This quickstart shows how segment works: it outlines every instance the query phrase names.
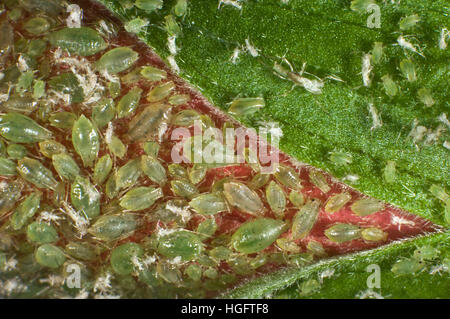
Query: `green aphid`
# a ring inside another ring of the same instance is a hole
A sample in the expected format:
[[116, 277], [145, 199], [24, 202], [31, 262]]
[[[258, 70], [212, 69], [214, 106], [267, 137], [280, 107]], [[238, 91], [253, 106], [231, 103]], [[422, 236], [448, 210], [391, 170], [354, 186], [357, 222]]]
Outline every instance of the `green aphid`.
[[27, 237], [30, 241], [41, 244], [44, 244], [56, 242], [59, 238], [57, 231], [54, 227], [43, 222], [33, 222], [28, 226], [27, 231]]
[[292, 224], [292, 231], [291, 236], [293, 240], [295, 240], [306, 237], [314, 226], [317, 220], [319, 212], [319, 209], [321, 205], [321, 201], [317, 199], [312, 199], [305, 204], [296, 214], [293, 219]]
[[41, 80], [36, 80], [34, 81], [33, 90], [33, 98], [37, 100], [45, 96], [45, 82]]
[[[34, 58], [38, 58], [42, 56], [46, 50], [47, 48], [47, 42], [41, 39], [31, 39], [27, 49], [27, 53], [30, 57]], [[43, 67], [43, 65], [39, 65], [39, 70], [40, 76], [44, 78], [46, 73], [41, 71], [41, 67]]]
[[290, 240], [289, 238], [283, 237], [276, 240], [276, 244], [282, 251], [294, 253], [298, 253], [302, 250], [301, 249], [295, 242]]
[[8, 14], [8, 18], [13, 21], [16, 22], [21, 18], [22, 14], [22, 9], [20, 7], [16, 7], [9, 11]]
[[193, 125], [195, 121], [200, 121], [200, 115], [197, 111], [190, 109], [186, 109], [188, 110], [183, 110], [177, 113], [174, 117], [172, 121], [172, 125], [178, 126], [189, 127]]
[[140, 70], [140, 74], [145, 78], [148, 80], [153, 81], [160, 81], [166, 79], [167, 75], [166, 71], [156, 68], [152, 66], [143, 66]]
[[224, 260], [228, 260], [230, 257], [232, 253], [232, 251], [226, 247], [224, 246], [219, 246], [210, 250], [209, 253], [210, 257], [218, 261]]
[[190, 100], [190, 96], [187, 94], [178, 94], [171, 96], [168, 101], [169, 103], [170, 104], [176, 106], [185, 104], [189, 102]]
[[120, 206], [127, 210], [132, 211], [137, 211], [146, 209], [150, 207], [154, 204], [156, 200], [163, 197], [163, 193], [161, 188], [147, 187], [142, 186], [140, 187], [134, 188], [127, 192], [120, 200]]
[[178, 24], [174, 16], [172, 15], [168, 15], [164, 17], [165, 21], [164, 28], [165, 29], [169, 36], [176, 36], [181, 33], [181, 28]]
[[129, 236], [137, 229], [138, 225], [138, 221], [135, 215], [127, 213], [129, 214], [104, 215], [98, 218], [92, 226], [88, 230], [88, 232], [99, 240], [108, 241], [118, 240]]
[[132, 66], [139, 58], [139, 54], [130, 48], [128, 47], [119, 47], [111, 50], [105, 53], [96, 63], [96, 68], [100, 71], [106, 71], [110, 74], [115, 74], [126, 70]]
[[78, 79], [74, 73], [70, 72], [65, 72], [67, 73], [62, 73], [51, 78], [50, 78], [48, 83], [50, 88], [54, 90], [63, 94], [68, 94], [70, 97], [70, 103], [80, 103], [84, 101], [85, 96], [82, 88]]
[[186, 0], [177, 0], [177, 1], [173, 8], [173, 13], [178, 17], [183, 17], [186, 15], [188, 7], [188, 1]]
[[116, 108], [117, 110], [117, 114], [118, 118], [122, 118], [126, 117], [130, 115], [135, 111], [139, 104], [139, 102], [141, 98], [142, 89], [138, 87], [134, 87], [126, 94], [122, 97], [118, 103]]
[[435, 100], [434, 100], [430, 89], [426, 88], [420, 88], [417, 92], [417, 94], [419, 99], [425, 106], [430, 107], [435, 104]]
[[112, 135], [107, 141], [108, 148], [111, 153], [115, 156], [119, 158], [123, 158], [126, 154], [127, 150], [127, 148], [123, 142], [116, 136]]
[[98, 152], [100, 147], [100, 142], [99, 135], [96, 129], [93, 125], [92, 122], [83, 115], [74, 123], [72, 129], [72, 142], [75, 150], [81, 158], [83, 162], [84, 166], [88, 167], [92, 166], [97, 157]]
[[116, 180], [117, 176], [117, 174], [118, 173], [115, 172], [111, 173], [105, 184], [105, 193], [109, 199], [112, 199], [117, 196], [118, 193], [120, 189], [118, 188]]
[[276, 216], [280, 218], [284, 216], [284, 212], [286, 207], [286, 196], [282, 188], [275, 182], [273, 181], [272, 180], [266, 188], [266, 198], [269, 205], [272, 211], [274, 212]]
[[21, 73], [21, 74], [16, 85], [16, 91], [22, 96], [27, 92], [31, 92], [32, 85], [34, 78], [34, 71], [28, 71]]
[[164, 167], [155, 157], [147, 155], [142, 155], [141, 160], [141, 168], [143, 173], [152, 181], [160, 185], [164, 185], [167, 181], [167, 176], [166, 171]]
[[66, 259], [64, 252], [61, 248], [51, 244], [44, 244], [37, 249], [35, 253], [35, 261], [42, 266], [50, 268], [58, 268], [63, 265]]
[[331, 190], [331, 188], [328, 184], [326, 177], [325, 178], [324, 174], [317, 170], [311, 170], [309, 174], [310, 181], [324, 193], [326, 194], [327, 193]]
[[16, 163], [10, 159], [2, 157], [0, 157], [0, 176], [14, 176], [17, 174], [16, 169]]
[[120, 82], [123, 83], [130, 85], [133, 85], [140, 81], [142, 78], [141, 72], [142, 68], [143, 67], [137, 67], [135, 68], [120, 78]]
[[339, 223], [332, 226], [325, 230], [325, 234], [328, 239], [334, 242], [338, 243], [342, 243], [353, 240], [361, 238], [361, 230], [358, 226], [350, 224]]
[[429, 189], [430, 193], [436, 198], [440, 200], [445, 203], [449, 200], [449, 196], [446, 192], [446, 191], [442, 186], [435, 184], [433, 184]]
[[70, 155], [63, 153], [59, 153], [61, 154], [56, 154], [52, 156], [52, 162], [55, 169], [61, 178], [67, 180], [73, 182], [78, 175], [79, 177], [80, 169], [74, 159]]
[[8, 155], [9, 158], [14, 159], [20, 159], [26, 156], [28, 152], [27, 148], [25, 146], [18, 144], [9, 144], [6, 149], [6, 151]]
[[171, 81], [167, 81], [169, 82], [162, 83], [155, 87], [152, 90], [151, 89], [147, 95], [147, 101], [152, 102], [157, 102], [162, 100], [169, 96], [171, 93], [176, 87], [176, 85]]
[[35, 214], [39, 208], [42, 194], [38, 192], [35, 192], [26, 197], [19, 205], [15, 210], [11, 217], [11, 225], [14, 230], [18, 230], [25, 226], [29, 221]]
[[440, 251], [439, 249], [432, 246], [421, 246], [423, 247], [419, 247], [414, 251], [413, 256], [413, 258], [420, 261], [431, 261], [437, 259], [440, 255]]
[[23, 183], [19, 180], [15, 180], [17, 181], [12, 181], [8, 182], [6, 186], [0, 188], [0, 216], [4, 215], [5, 213], [10, 211], [16, 204], [20, 197], [23, 187]]
[[305, 201], [305, 199], [303, 193], [299, 191], [291, 191], [289, 195], [289, 199], [292, 204], [296, 207], [299, 208], [304, 205]]
[[235, 206], [240, 210], [251, 215], [258, 216], [262, 214], [264, 209], [264, 206], [260, 198], [257, 193], [249, 188], [245, 184], [238, 182], [228, 182], [223, 185], [223, 192], [227, 201], [231, 206]]
[[228, 110], [229, 113], [231, 114], [239, 117], [252, 115], [257, 112], [262, 108], [265, 106], [265, 102], [263, 98], [259, 97], [255, 98], [238, 98], [234, 100], [233, 101], [230, 106]]
[[189, 203], [189, 205], [193, 210], [202, 215], [213, 215], [228, 210], [227, 204], [221, 195], [217, 193], [205, 193], [197, 196], [192, 199]]
[[51, 171], [45, 167], [42, 163], [37, 160], [26, 157], [18, 161], [17, 170], [22, 178], [33, 184], [39, 188], [47, 188], [55, 190], [57, 183]]
[[396, 162], [394, 161], [387, 161], [386, 165], [383, 172], [383, 176], [385, 181], [390, 184], [394, 183], [396, 179]]
[[405, 59], [400, 62], [400, 69], [405, 78], [410, 82], [413, 82], [417, 80], [416, 71], [415, 67], [413, 63], [410, 59]]
[[66, 152], [66, 150], [65, 146], [58, 142], [54, 140], [47, 140], [38, 143], [41, 154], [45, 156], [45, 157], [52, 158], [53, 155], [61, 154]]
[[252, 178], [249, 184], [249, 187], [253, 189], [259, 189], [264, 186], [269, 182], [271, 175], [269, 174], [265, 174], [258, 172]]
[[71, 129], [77, 118], [75, 114], [70, 112], [58, 112], [50, 115], [49, 118], [50, 125], [62, 129]]
[[210, 268], [206, 269], [203, 273], [204, 277], [212, 279], [217, 279], [218, 277], [218, 273], [217, 269], [213, 268]]
[[231, 241], [231, 246], [237, 251], [246, 254], [256, 253], [263, 250], [275, 242], [286, 229], [286, 225], [284, 221], [267, 218], [259, 218], [247, 222], [241, 225], [238, 229], [232, 236]]
[[189, 181], [184, 179], [175, 179], [177, 180], [172, 180], [170, 183], [172, 192], [176, 195], [179, 196], [190, 199], [197, 195], [199, 191], [198, 190], [196, 186]]
[[194, 164], [188, 171], [189, 180], [195, 185], [200, 183], [205, 177], [207, 172], [207, 168], [205, 165], [199, 164]]
[[76, 54], [83, 56], [88, 56], [93, 55], [107, 48], [107, 44], [97, 31], [91, 28], [87, 27], [81, 27], [79, 28], [64, 28], [60, 30], [54, 32], [49, 35], [48, 38], [51, 44], [55, 47], [59, 47], [64, 50], [68, 51], [69, 53]]
[[7, 101], [2, 104], [1, 108], [5, 111], [21, 113], [27, 115], [35, 111], [39, 107], [39, 103], [32, 98], [29, 94], [27, 94], [23, 96], [17, 95], [12, 95]]
[[199, 224], [196, 231], [204, 240], [213, 236], [217, 230], [218, 226], [214, 218], [208, 218]]
[[88, 243], [82, 242], [69, 242], [65, 247], [65, 249], [66, 253], [75, 258], [80, 260], [87, 261], [92, 261], [96, 259], [98, 255], [96, 247]]
[[387, 74], [383, 76], [382, 75], [381, 79], [383, 83], [383, 86], [387, 95], [391, 97], [397, 95], [398, 91], [398, 87], [397, 85], [390, 75]]
[[24, 23], [24, 29], [31, 34], [36, 35], [41, 35], [46, 33], [50, 28], [50, 24], [48, 20], [42, 17], [35, 17], [28, 20]]
[[168, 165], [168, 169], [169, 175], [175, 178], [189, 179], [188, 178], [188, 174], [186, 168], [184, 167], [180, 164], [176, 163], [173, 163]]
[[417, 14], [413, 14], [402, 18], [399, 22], [399, 26], [402, 31], [408, 30], [416, 26], [417, 23], [420, 22], [421, 19], [420, 18]]
[[19, 143], [33, 143], [52, 138], [52, 132], [41, 126], [34, 121], [30, 118], [24, 115], [15, 112], [11, 112], [0, 116], [0, 135], [12, 142]]
[[71, 186], [70, 195], [71, 201], [74, 208], [79, 211], [89, 219], [92, 219], [96, 217], [100, 214], [100, 193], [96, 189], [90, 182], [88, 178], [77, 176]]
[[185, 274], [191, 279], [194, 281], [200, 281], [202, 277], [202, 269], [199, 265], [195, 264], [190, 264], [185, 270]]
[[327, 255], [327, 254], [323, 246], [320, 242], [312, 240], [308, 242], [307, 247], [307, 251], [316, 256], [321, 257], [326, 257]]
[[131, 186], [136, 183], [142, 172], [141, 167], [141, 158], [136, 158], [131, 160], [120, 168], [119, 169], [116, 174], [116, 185], [117, 189], [127, 188]]
[[321, 287], [320, 283], [315, 279], [312, 278], [302, 282], [299, 288], [299, 292], [301, 296], [306, 296], [310, 295], [319, 291]]
[[128, 32], [137, 34], [143, 30], [149, 23], [148, 20], [144, 19], [142, 19], [138, 17], [139, 18], [136, 18], [126, 22], [124, 25], [125, 30]]
[[113, 249], [111, 255], [110, 262], [114, 272], [120, 275], [128, 275], [134, 272], [137, 268], [136, 261], [143, 257], [144, 253], [143, 248], [139, 244], [133, 243], [127, 243], [119, 246]]
[[94, 167], [93, 180], [97, 185], [100, 185], [104, 183], [112, 169], [113, 163], [113, 162], [109, 154], [107, 154], [98, 159], [98, 160]]
[[383, 48], [384, 50], [383, 43], [381, 42], [374, 42], [373, 49], [372, 47], [371, 54], [372, 62], [375, 64], [377, 64], [381, 62], [383, 57]]
[[111, 98], [116, 98], [120, 95], [121, 91], [121, 85], [120, 81], [115, 81], [117, 82], [109, 82], [108, 85], [109, 95], [110, 93]]
[[280, 164], [274, 174], [275, 178], [282, 184], [287, 187], [298, 190], [302, 188], [301, 181], [296, 171], [292, 168], [291, 167]]
[[384, 209], [384, 204], [378, 200], [371, 198], [363, 198], [356, 201], [351, 205], [351, 209], [353, 213], [359, 216], [367, 216], [375, 213], [380, 211]]
[[139, 141], [141, 142], [158, 138], [161, 133], [161, 128], [169, 124], [170, 115], [170, 111], [171, 107], [168, 105], [160, 103], [155, 103], [157, 104], [152, 104], [147, 107], [141, 112], [132, 118], [132, 119], [129, 123], [128, 138], [132, 141]]
[[388, 237], [388, 233], [378, 228], [374, 227], [367, 227], [369, 228], [364, 228], [361, 232], [361, 237], [365, 240], [371, 242], [385, 241]]
[[184, 261], [188, 261], [196, 259], [203, 251], [203, 245], [200, 237], [196, 234], [186, 230], [182, 229], [180, 230], [168, 231], [168, 234], [159, 234], [158, 241], [157, 252], [162, 255], [169, 258], [175, 258], [179, 256]]
[[376, 5], [376, 4], [375, 0], [352, 0], [350, 7], [351, 10], [356, 11], [360, 13], [366, 13], [369, 6], [372, 5]]
[[411, 275], [416, 273], [423, 269], [425, 267], [425, 263], [423, 261], [414, 259], [415, 258], [402, 258], [399, 260], [392, 266], [391, 271], [396, 275]]
[[92, 119], [99, 129], [100, 129], [107, 125], [114, 117], [116, 112], [116, 107], [115, 109], [114, 101], [110, 98], [107, 98], [103, 99], [97, 104], [92, 108]]
[[154, 11], [161, 9], [163, 5], [163, 0], [136, 0], [134, 4], [137, 8], [141, 9], [147, 12], [151, 12]]

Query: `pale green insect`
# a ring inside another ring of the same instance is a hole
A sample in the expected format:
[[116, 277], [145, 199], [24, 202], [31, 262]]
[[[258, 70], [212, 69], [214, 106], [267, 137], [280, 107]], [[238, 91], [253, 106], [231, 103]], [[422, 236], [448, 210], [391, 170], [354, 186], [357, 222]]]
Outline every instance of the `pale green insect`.
[[3, 176], [15, 176], [16, 174], [16, 163], [13, 161], [9, 159], [2, 157], [0, 157], [0, 175]]
[[266, 198], [269, 205], [271, 209], [275, 214], [276, 216], [280, 218], [284, 216], [284, 212], [286, 207], [286, 198], [285, 194], [283, 190], [276, 182], [273, 181], [272, 180], [266, 188]]
[[157, 252], [162, 255], [169, 258], [174, 258], [179, 256], [184, 261], [188, 261], [196, 259], [203, 251], [203, 245], [201, 240], [199, 236], [192, 232], [182, 229], [178, 230], [175, 230], [166, 234], [159, 236], [158, 241], [157, 248]]
[[388, 235], [387, 233], [380, 229], [375, 227], [368, 227], [370, 228], [366, 228], [361, 231], [361, 236], [364, 240], [369, 241], [376, 241], [374, 242], [380, 241], [384, 241], [387, 239]]
[[328, 239], [334, 242], [341, 243], [361, 238], [361, 230], [358, 226], [350, 224], [339, 223], [332, 226], [325, 230], [325, 234]]
[[362, 13], [366, 13], [366, 11], [370, 4], [371, 5], [376, 4], [375, 1], [376, 0], [352, 0], [350, 7], [351, 10], [356, 11]]
[[312, 199], [307, 202], [296, 214], [293, 219], [292, 223], [292, 227], [291, 238], [294, 240], [300, 239], [306, 237], [314, 226], [317, 220], [319, 213], [319, 209], [321, 205], [321, 201], [317, 199]]
[[100, 193], [96, 189], [90, 182], [88, 178], [85, 178], [78, 175], [76, 176], [74, 181], [71, 185], [70, 196], [73, 207], [87, 217], [87, 218], [92, 219], [96, 217], [100, 214]]
[[134, 262], [136, 258], [138, 259], [143, 257], [144, 253], [143, 248], [139, 244], [133, 243], [127, 243], [119, 246], [113, 249], [111, 255], [110, 262], [114, 272], [120, 275], [128, 275], [132, 273], [136, 270], [136, 266]]
[[399, 22], [399, 26], [402, 31], [410, 29], [416, 26], [417, 23], [420, 22], [420, 18], [417, 14], [413, 14], [402, 18]]
[[190, 100], [190, 96], [187, 94], [178, 94], [171, 96], [168, 100], [169, 104], [176, 106], [185, 104], [189, 102]]
[[181, 33], [181, 28], [178, 24], [174, 16], [172, 15], [168, 15], [163, 19], [165, 19], [164, 28], [170, 37], [171, 36], [176, 36]]
[[178, 178], [187, 179], [188, 177], [187, 169], [180, 164], [176, 163], [173, 163], [168, 165], [168, 170], [171, 177]]
[[397, 95], [398, 91], [398, 87], [397, 85], [390, 75], [387, 74], [383, 76], [382, 75], [381, 79], [383, 83], [383, 86], [387, 95], [391, 97]]
[[249, 187], [253, 189], [258, 189], [266, 185], [270, 179], [270, 174], [263, 174], [259, 172], [256, 174], [255, 174], [249, 184]]
[[289, 199], [294, 206], [298, 208], [304, 205], [305, 201], [305, 199], [303, 193], [299, 191], [291, 191], [289, 195]]
[[211, 188], [211, 191], [212, 193], [223, 192], [224, 188], [224, 184], [231, 181], [231, 178], [229, 177], [225, 177], [221, 179], [214, 182]]
[[218, 227], [216, 222], [214, 218], [208, 218], [199, 224], [196, 230], [196, 231], [200, 236], [203, 240], [205, 240], [213, 236], [215, 233]]
[[189, 202], [189, 206], [198, 213], [204, 215], [211, 215], [228, 210], [227, 204], [221, 195], [217, 193], [205, 193], [199, 195], [195, 197]]
[[8, 153], [9, 158], [14, 159], [20, 159], [26, 156], [28, 152], [27, 148], [25, 146], [18, 144], [9, 144], [6, 149], [7, 155]]
[[52, 172], [48, 169], [41, 163], [37, 160], [26, 157], [18, 161], [17, 170], [20, 175], [23, 178], [33, 184], [39, 188], [48, 188], [53, 190], [57, 187], [57, 182], [54, 178]]
[[67, 154], [63, 153], [59, 154], [56, 154], [52, 156], [52, 162], [55, 169], [61, 178], [69, 181], [73, 181], [79, 174], [80, 170], [77, 164], [71, 156]]
[[142, 89], [138, 87], [134, 87], [126, 94], [121, 98], [117, 105], [117, 114], [118, 118], [122, 118], [126, 117], [130, 115], [135, 111], [139, 104], [139, 102], [141, 98]]
[[18, 230], [25, 226], [28, 222], [35, 214], [39, 208], [42, 194], [38, 192], [34, 192], [23, 200], [15, 210], [11, 217], [11, 225], [14, 230]]
[[112, 81], [114, 82], [109, 82], [108, 85], [109, 95], [110, 93], [111, 98], [116, 98], [120, 95], [121, 91], [121, 85], [120, 81]]
[[143, 145], [143, 149], [146, 154], [152, 157], [157, 158], [158, 156], [160, 146], [157, 142], [151, 141], [147, 142], [146, 141]]
[[49, 118], [50, 125], [51, 125], [58, 128], [65, 129], [71, 129], [76, 120], [77, 120], [76, 115], [70, 112], [58, 112], [50, 115]]
[[419, 99], [425, 106], [430, 107], [435, 104], [435, 101], [432, 96], [431, 91], [430, 89], [426, 88], [420, 88], [417, 93]]
[[423, 247], [419, 247], [414, 251], [413, 255], [413, 258], [417, 260], [422, 261], [424, 260], [429, 261], [437, 259], [440, 255], [440, 251], [439, 249], [432, 246], [421, 246]]
[[331, 152], [330, 153], [330, 161], [337, 165], [341, 165], [344, 166], [352, 163], [353, 162], [353, 158], [351, 154], [349, 153], [342, 152], [338, 151], [333, 151]]
[[188, 6], [188, 1], [186, 0], [177, 0], [176, 4], [174, 5], [173, 10], [174, 14], [178, 17], [183, 17], [186, 15]]
[[320, 172], [316, 170], [311, 170], [309, 174], [310, 181], [324, 193], [328, 193], [331, 189], [331, 187], [329, 186], [325, 176]]
[[109, 177], [106, 182], [105, 185], [105, 193], [109, 199], [111, 199], [118, 195], [119, 189], [116, 182], [117, 174], [116, 172], [113, 172]]
[[375, 213], [384, 209], [384, 204], [381, 202], [375, 199], [369, 198], [363, 198], [356, 201], [351, 205], [351, 209], [356, 215], [361, 216], [366, 216]]
[[246, 254], [256, 253], [263, 250], [275, 242], [286, 229], [286, 225], [284, 221], [267, 218], [260, 218], [248, 221], [241, 225], [236, 232], [232, 235], [231, 242], [231, 247], [237, 251]]
[[153, 81], [160, 81], [166, 79], [167, 75], [167, 72], [163, 70], [156, 68], [152, 66], [143, 66], [140, 70], [140, 74], [145, 78], [148, 80]]
[[262, 108], [265, 106], [265, 102], [263, 98], [259, 97], [255, 98], [238, 98], [234, 100], [233, 101], [230, 106], [228, 110], [229, 113], [236, 116], [246, 116], [251, 115], [257, 112]]
[[284, 251], [294, 253], [298, 253], [302, 250], [301, 249], [295, 242], [290, 240], [291, 239], [285, 238], [284, 237], [276, 240], [276, 245], [281, 249]]
[[224, 246], [219, 246], [210, 250], [209, 253], [210, 257], [218, 261], [224, 260], [228, 260], [230, 257], [232, 253], [232, 251], [226, 247]]
[[114, 118], [116, 110], [115, 108], [114, 101], [110, 98], [106, 98], [104, 99], [103, 99], [97, 104], [92, 108], [92, 119], [99, 129], [103, 128], [105, 126]]
[[23, 189], [23, 185], [20, 181], [12, 181], [8, 182], [6, 186], [0, 188], [0, 216], [1, 216], [12, 209], [15, 206], [21, 195], [22, 187]]
[[111, 50], [105, 53], [96, 63], [96, 68], [100, 71], [106, 71], [110, 74], [115, 74], [126, 70], [132, 66], [139, 58], [139, 54], [130, 48], [128, 47], [119, 47]]
[[156, 103], [158, 104], [153, 104], [147, 107], [140, 113], [133, 117], [129, 124], [128, 136], [131, 141], [137, 141], [150, 140], [155, 137], [159, 137], [162, 131], [163, 133], [165, 127], [169, 124], [170, 118], [170, 106], [160, 103]]
[[195, 185], [190, 182], [190, 181], [183, 179], [176, 179], [178, 180], [173, 180], [170, 182], [172, 191], [175, 195], [187, 198], [192, 198], [196, 195], [198, 194], [198, 190]]
[[188, 171], [189, 180], [195, 185], [201, 182], [205, 177], [207, 172], [207, 168], [205, 165], [199, 164], [194, 164]]
[[45, 267], [52, 268], [57, 268], [63, 265], [66, 259], [66, 258], [62, 249], [54, 245], [50, 244], [44, 244], [37, 249], [35, 253], [35, 259], [37, 263]]
[[[29, 43], [29, 44], [27, 48], [27, 53], [30, 57], [34, 58], [38, 58], [41, 57], [46, 50], [47, 48], [47, 42], [41, 39], [32, 39]], [[40, 73], [41, 77], [46, 75], [43, 69], [41, 68], [43, 67], [41, 64], [40, 69]], [[45, 82], [41, 80], [35, 80], [35, 84], [38, 82], [42, 82], [45, 87]]]
[[22, 72], [18, 79], [16, 86], [16, 90], [19, 94], [19, 95], [23, 97], [25, 93], [31, 91], [32, 85], [34, 78], [34, 72], [32, 71], [25, 71], [27, 72]]
[[121, 78], [121, 83], [126, 83], [124, 84], [132, 85], [141, 80], [142, 78], [141, 72], [142, 68], [142, 67], [137, 67], [123, 76]]
[[134, 4], [137, 8], [141, 9], [147, 12], [151, 12], [154, 11], [161, 9], [163, 5], [163, 0], [136, 0]]
[[413, 82], [417, 80], [416, 71], [415, 67], [413, 63], [410, 59], [405, 59], [400, 62], [400, 69], [405, 78], [410, 82]]
[[19, 113], [11, 112], [0, 116], [0, 135], [10, 141], [17, 143], [32, 143], [41, 141], [49, 139], [52, 137], [52, 132], [41, 126], [35, 122], [35, 121], [28, 117]]
[[429, 189], [430, 193], [436, 198], [440, 200], [445, 203], [449, 200], [449, 196], [446, 192], [444, 188], [441, 186], [433, 183]]
[[327, 256], [327, 254], [323, 246], [320, 242], [312, 240], [308, 242], [307, 247], [308, 252], [309, 252], [314, 255], [319, 257], [323, 257]]
[[34, 222], [27, 226], [27, 237], [30, 241], [41, 244], [44, 244], [56, 242], [59, 238], [57, 231], [54, 227], [43, 222]]
[[191, 279], [194, 281], [200, 281], [202, 276], [202, 270], [200, 266], [196, 264], [190, 264], [185, 270], [185, 274]]
[[383, 43], [381, 42], [374, 42], [374, 44], [371, 53], [372, 61], [375, 65], [376, 64], [380, 63], [383, 57]]
[[425, 263], [422, 261], [417, 260], [413, 258], [403, 258], [399, 260], [392, 266], [391, 270], [394, 274], [399, 275], [407, 275], [414, 274], [421, 270], [425, 267]]
[[45, 96], [45, 82], [41, 80], [36, 80], [34, 81], [33, 90], [33, 97], [36, 101], [37, 100]]
[[157, 102], [162, 100], [169, 96], [176, 86], [175, 85], [172, 81], [168, 81], [168, 82], [160, 84], [152, 89], [153, 90], [150, 90], [147, 96], [147, 101], [152, 102]]
[[126, 22], [124, 25], [125, 30], [128, 32], [132, 33], [136, 33], [136, 34], [142, 31], [142, 29], [146, 27], [149, 23], [148, 20], [139, 18], [136, 18]]
[[93, 55], [107, 48], [107, 44], [101, 36], [94, 29], [87, 27], [81, 27], [79, 28], [64, 28], [58, 31], [51, 33], [48, 37], [51, 44], [55, 47], [59, 47], [64, 50], [68, 51], [69, 53], [76, 54], [83, 56], [88, 56]]
[[107, 155], [102, 156], [97, 162], [94, 167], [93, 180], [97, 185], [101, 185], [106, 179], [111, 171], [113, 164], [113, 162], [109, 154], [105, 154]]
[[136, 183], [141, 174], [141, 162], [140, 158], [136, 158], [131, 160], [120, 168], [117, 172], [116, 177], [116, 185], [118, 189], [127, 188], [131, 186]]
[[35, 17], [26, 21], [24, 25], [24, 29], [28, 32], [34, 35], [40, 35], [46, 33], [50, 28], [50, 24], [45, 18], [41, 17]]
[[58, 142], [54, 140], [47, 140], [38, 143], [40, 151], [45, 157], [52, 158], [53, 155], [61, 154], [66, 152], [66, 150], [65, 146]]
[[119, 158], [123, 158], [125, 155], [127, 151], [127, 148], [123, 143], [117, 136], [113, 135], [111, 137], [107, 139], [107, 142], [108, 148], [113, 155]]
[[82, 242], [83, 243], [77, 242], [69, 242], [65, 247], [65, 251], [71, 256], [77, 259], [83, 260], [86, 261], [92, 261], [96, 259], [98, 254], [97, 255], [96, 247], [88, 243]]
[[185, 110], [181, 111], [175, 115], [173, 120], [172, 123], [173, 125], [180, 126], [188, 127], [194, 125], [194, 121], [200, 121], [200, 115], [197, 111], [190, 109]]
[[319, 291], [321, 287], [321, 284], [315, 279], [311, 278], [303, 282], [302, 283], [299, 288], [299, 292], [301, 296], [305, 296], [310, 295]]
[[28, 95], [22, 96], [16, 95], [12, 95], [7, 101], [1, 104], [1, 109], [6, 111], [22, 113], [27, 115], [34, 111], [38, 108], [38, 103], [32, 97]]
[[292, 168], [281, 164], [282, 165], [279, 165], [275, 173], [274, 174], [275, 178], [282, 184], [287, 187], [294, 189], [300, 189], [302, 188], [301, 181], [296, 171]]
[[241, 255], [237, 255], [227, 261], [228, 264], [236, 274], [241, 275], [247, 275], [251, 273], [252, 269], [250, 265], [250, 259], [245, 256]]
[[48, 82], [51, 89], [60, 93], [69, 95], [70, 99], [69, 103], [82, 103], [85, 97], [84, 92], [80, 84], [79, 80], [73, 72], [66, 72], [52, 77]]
[[334, 213], [342, 209], [351, 199], [352, 198], [350, 194], [346, 192], [342, 192], [344, 193], [339, 193], [332, 196], [326, 202], [324, 210], [328, 213]]
[[217, 279], [218, 277], [218, 271], [214, 268], [210, 268], [206, 269], [203, 273], [203, 275], [207, 278], [213, 279]]
[[383, 172], [383, 176], [386, 182], [390, 184], [394, 183], [396, 178], [396, 162], [394, 161], [387, 161], [386, 165]]
[[72, 128], [72, 142], [75, 150], [81, 158], [83, 162], [84, 166], [92, 166], [97, 157], [100, 146], [99, 134], [89, 119], [82, 115], [74, 124]]
[[119, 203], [121, 207], [131, 211], [137, 211], [146, 209], [152, 206], [155, 202], [159, 198], [163, 197], [163, 193], [161, 188], [146, 187], [142, 186], [130, 190], [121, 198]]
[[143, 173], [154, 182], [160, 185], [164, 185], [167, 181], [167, 178], [166, 171], [163, 165], [155, 158], [151, 156], [147, 155], [142, 155], [141, 160], [141, 168]]
[[116, 214], [114, 215], [104, 215], [98, 218], [92, 226], [88, 230], [89, 233], [95, 237], [100, 240], [106, 241], [110, 241], [117, 240], [128, 237], [137, 229], [138, 225], [138, 221], [135, 215], [131, 214]]
[[230, 205], [236, 207], [240, 210], [251, 215], [258, 216], [262, 214], [264, 206], [260, 198], [257, 193], [246, 186], [245, 184], [237, 182], [228, 182], [223, 185], [224, 190], [223, 191], [226, 199]]

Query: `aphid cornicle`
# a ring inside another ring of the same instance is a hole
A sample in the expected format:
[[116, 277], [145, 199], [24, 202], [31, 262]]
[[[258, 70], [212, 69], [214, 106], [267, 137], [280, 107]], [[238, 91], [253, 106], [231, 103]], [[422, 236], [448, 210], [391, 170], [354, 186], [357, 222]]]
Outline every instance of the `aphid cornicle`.
[[321, 205], [321, 201], [318, 199], [312, 199], [305, 204], [296, 214], [293, 219], [292, 223], [292, 227], [291, 238], [294, 240], [300, 239], [306, 237], [314, 226], [317, 220], [319, 213], [319, 209]]

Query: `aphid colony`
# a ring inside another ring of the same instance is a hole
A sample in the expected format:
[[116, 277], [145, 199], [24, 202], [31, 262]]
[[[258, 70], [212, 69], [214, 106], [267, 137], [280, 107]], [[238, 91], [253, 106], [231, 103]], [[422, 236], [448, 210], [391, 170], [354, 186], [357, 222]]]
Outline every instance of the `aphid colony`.
[[[203, 163], [189, 164], [173, 163], [170, 156], [174, 142], [168, 140], [173, 127], [192, 127], [195, 119], [203, 126], [225, 128], [234, 126], [192, 103], [190, 91], [179, 85], [177, 79], [140, 50], [138, 44], [111, 22], [100, 20], [85, 20], [78, 27], [76, 15], [86, 14], [72, 5], [68, 11], [59, 1], [21, 0], [18, 6], [15, 1], [6, 1], [5, 10], [0, 16], [0, 91], [2, 99], [0, 109], [0, 281], [16, 280], [16, 286], [24, 289], [0, 291], [7, 296], [39, 289], [43, 296], [124, 297], [203, 297], [238, 283], [240, 279], [286, 265], [298, 267], [338, 252], [341, 246], [350, 251], [352, 242], [358, 241], [358, 250], [388, 241], [389, 232], [369, 224], [365, 218], [386, 209], [384, 204], [351, 191], [339, 191], [339, 187], [320, 171], [308, 168], [304, 177], [289, 163], [280, 164], [272, 175], [262, 173], [258, 164], [211, 166]], [[345, 207], [359, 223], [331, 223], [313, 239], [309, 237], [320, 218], [339, 215]], [[229, 113], [239, 116], [249, 114], [264, 106], [263, 98], [244, 98], [232, 102]], [[72, 290], [63, 284], [71, 264], [81, 270], [81, 287]], [[143, 9], [158, 5], [158, 1], [137, 1], [134, 5]], [[341, 163], [352, 159], [335, 154]], [[178, 12], [183, 12], [183, 1], [178, 1]], [[20, 279], [29, 284], [24, 288], [19, 284]], [[328, 251], [327, 245], [338, 250]]]

